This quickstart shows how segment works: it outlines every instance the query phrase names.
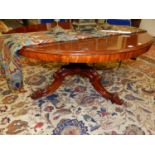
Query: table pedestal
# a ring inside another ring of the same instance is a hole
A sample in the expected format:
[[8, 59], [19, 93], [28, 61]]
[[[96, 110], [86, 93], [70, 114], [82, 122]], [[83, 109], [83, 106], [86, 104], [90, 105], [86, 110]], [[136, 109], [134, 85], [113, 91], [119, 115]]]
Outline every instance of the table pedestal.
[[96, 70], [91, 67], [86, 65], [87, 64], [79, 63], [80, 64], [72, 63], [68, 64], [70, 65], [65, 65], [60, 68], [57, 72], [55, 72], [54, 76], [54, 80], [51, 85], [47, 86], [44, 90], [39, 90], [35, 92], [34, 93], [31, 97], [33, 99], [37, 99], [44, 96], [49, 95], [47, 94], [52, 93], [57, 89], [58, 89], [60, 85], [61, 85], [63, 81], [66, 76], [71, 75], [78, 74], [82, 76], [88, 77], [91, 83], [98, 93], [99, 93], [104, 97], [107, 99], [111, 100], [114, 103], [120, 105], [122, 105], [123, 101], [119, 98], [117, 94], [113, 94], [108, 92], [102, 85], [101, 82], [101, 78], [99, 74], [98, 74]]

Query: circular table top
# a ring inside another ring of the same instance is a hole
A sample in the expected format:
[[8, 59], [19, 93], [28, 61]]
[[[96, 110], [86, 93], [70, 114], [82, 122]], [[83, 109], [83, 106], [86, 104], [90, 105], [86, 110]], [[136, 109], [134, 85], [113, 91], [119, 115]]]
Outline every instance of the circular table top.
[[[63, 42], [55, 42], [46, 44], [42, 44], [34, 46], [25, 47], [21, 49], [19, 53], [24, 56], [40, 60], [49, 61], [79, 63], [93, 63], [109, 61], [114, 61], [127, 59], [135, 57], [144, 53], [148, 51], [148, 50], [151, 46], [153, 42], [153, 39], [151, 35], [150, 35], [145, 31], [140, 31], [138, 32], [139, 29], [134, 28], [136, 30], [134, 33], [128, 34], [122, 34], [112, 35], [104, 37], [83, 39], [71, 41]], [[23, 28], [19, 29], [13, 31], [16, 32], [28, 32], [33, 32], [32, 27], [30, 28], [23, 27]], [[35, 31], [43, 30], [45, 29], [45, 25], [35, 25], [34, 30]], [[118, 30], [120, 28], [118, 27], [114, 27]], [[129, 27], [128, 27], [128, 30], [133, 29]]]

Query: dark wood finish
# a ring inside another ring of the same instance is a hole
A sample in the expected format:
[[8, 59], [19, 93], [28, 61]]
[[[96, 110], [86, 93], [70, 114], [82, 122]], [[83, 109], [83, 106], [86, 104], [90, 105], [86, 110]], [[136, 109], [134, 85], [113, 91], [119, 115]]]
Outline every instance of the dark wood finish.
[[29, 25], [29, 23], [28, 19], [22, 19], [23, 25], [25, 26]]
[[135, 27], [139, 28], [141, 21], [141, 19], [131, 19], [131, 24], [134, 28]]
[[[52, 84], [45, 89], [44, 90], [40, 90], [36, 92], [32, 96], [33, 99], [37, 99], [43, 96], [55, 91], [61, 84], [64, 79], [67, 75], [79, 74], [88, 77], [90, 81], [94, 87], [101, 95], [107, 99], [109, 99], [113, 102], [120, 105], [122, 104], [122, 102], [117, 95], [109, 93], [105, 89], [101, 84], [100, 77], [97, 72], [90, 67], [83, 65], [79, 65], [79, 63], [96, 63], [110, 61], [120, 61], [126, 59], [133, 58], [144, 53], [148, 51], [151, 46], [153, 42], [153, 38], [145, 31], [139, 33], [135, 33], [128, 35], [121, 35], [109, 36], [101, 38], [81, 39], [82, 40], [63, 42], [56, 42], [47, 44], [43, 44], [34, 46], [25, 47], [19, 51], [19, 54], [31, 58], [47, 61], [74, 63], [74, 65], [64, 66], [59, 70], [55, 73], [54, 77], [55, 79]], [[30, 26], [20, 28], [10, 31], [11, 33], [20, 32], [27, 32], [42, 31], [47, 29], [45, 24], [38, 25]], [[62, 28], [70, 28], [70, 23], [62, 23]], [[76, 67], [78, 63], [79, 67]]]
[[[152, 44], [152, 37], [150, 36], [146, 33], [140, 33], [142, 34], [137, 34], [130, 36], [125, 37], [123, 36], [114, 36], [103, 38], [94, 38], [75, 41], [65, 42], [59, 42], [39, 45], [34, 47], [30, 46], [28, 47], [24, 47], [19, 53], [24, 56], [31, 58], [47, 61], [53, 61], [71, 63], [96, 63], [108, 61], [118, 61], [135, 57], [144, 53], [149, 49]], [[142, 43], [139, 46], [138, 43]]]
[[37, 99], [41, 97], [50, 94], [48, 93], [53, 93], [62, 83], [65, 77], [69, 75], [79, 74], [79, 75], [88, 77], [91, 83], [98, 93], [99, 93], [104, 97], [107, 99], [111, 100], [112, 102], [117, 104], [120, 105], [123, 103], [122, 100], [121, 101], [116, 93], [114, 94], [110, 93], [102, 86], [101, 82], [101, 78], [97, 72], [96, 70], [91, 67], [86, 65], [87, 64], [79, 64], [75, 63], [77, 64], [71, 64], [63, 66], [54, 74], [54, 80], [51, 85], [45, 88], [47, 89], [39, 90], [32, 95], [31, 98], [33, 99]]

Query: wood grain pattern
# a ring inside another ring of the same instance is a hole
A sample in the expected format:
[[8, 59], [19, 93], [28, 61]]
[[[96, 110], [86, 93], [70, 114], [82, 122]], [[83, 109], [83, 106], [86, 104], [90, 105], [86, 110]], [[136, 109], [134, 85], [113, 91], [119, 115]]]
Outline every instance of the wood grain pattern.
[[[31, 58], [47, 61], [67, 62], [68, 64], [69, 62], [76, 63], [96, 63], [108, 61], [118, 61], [135, 57], [144, 53], [148, 51], [148, 50], [151, 46], [153, 42], [153, 38], [145, 31], [144, 31], [140, 33], [136, 33], [129, 35], [121, 35], [111, 36], [100, 38], [83, 39], [75, 41], [62, 42], [58, 42], [47, 44], [38, 45], [34, 46], [24, 47], [19, 53], [24, 56]], [[18, 28], [10, 31], [7, 33], [22, 33], [38, 31], [43, 31], [47, 30], [47, 28], [45, 24], [40, 24], [36, 25], [31, 25], [23, 27]], [[69, 22], [64, 22], [66, 23], [59, 23], [59, 25], [63, 27], [65, 29], [69, 29], [71, 26]], [[51, 22], [51, 27], [53, 27], [57, 24], [53, 22], [52, 24]]]
[[[62, 83], [66, 75], [80, 74], [80, 75], [88, 77], [90, 81], [96, 90], [98, 92], [104, 97], [119, 105], [123, 103], [121, 99], [117, 96], [119, 95], [109, 93], [101, 84], [101, 78], [97, 72], [93, 68], [89, 67], [85, 64], [81, 63], [99, 63], [109, 61], [120, 61], [125, 59], [134, 58], [148, 51], [151, 46], [153, 42], [153, 38], [145, 31], [144, 31], [140, 33], [135, 33], [128, 35], [121, 35], [109, 36], [101, 38], [82, 39], [76, 41], [58, 42], [33, 46], [25, 47], [19, 51], [19, 55], [20, 54], [27, 57], [47, 61], [60, 62], [73, 63], [66, 66], [64, 66], [55, 73], [54, 78], [55, 78], [52, 84], [43, 90], [39, 90], [31, 96], [33, 99], [37, 99], [50, 93], [54, 92]], [[10, 33], [21, 32], [28, 32], [41, 31], [46, 30], [46, 25], [40, 24], [41, 25], [29, 26], [20, 28], [10, 31]], [[70, 23], [63, 23], [60, 25], [64, 28], [70, 28]], [[54, 24], [51, 26], [54, 26], [55, 22]]]
[[[32, 48], [31, 46], [23, 48], [19, 53], [24, 56], [31, 58], [47, 61], [52, 61], [63, 62], [70, 63], [68, 62], [75, 63], [99, 63], [107, 61], [118, 61], [135, 57], [144, 53], [148, 51], [148, 50], [151, 46], [153, 41], [151, 39], [145, 42], [141, 43], [141, 45], [135, 45], [135, 42], [130, 43], [126, 42], [119, 42], [120, 39], [123, 39], [122, 36], [113, 36], [116, 40], [114, 45], [112, 41], [111, 43], [111, 38], [96, 38], [74, 41], [59, 43], [55, 43], [40, 45]], [[143, 37], [147, 37], [147, 35], [142, 35]]]

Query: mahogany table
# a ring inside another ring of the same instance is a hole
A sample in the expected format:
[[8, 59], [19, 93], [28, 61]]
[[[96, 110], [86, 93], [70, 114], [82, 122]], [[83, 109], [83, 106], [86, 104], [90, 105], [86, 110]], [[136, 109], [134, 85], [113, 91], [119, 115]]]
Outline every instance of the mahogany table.
[[[116, 104], [121, 105], [123, 102], [116, 93], [110, 93], [102, 86], [101, 82], [101, 78], [97, 71], [93, 68], [87, 65], [87, 63], [99, 63], [113, 61], [120, 61], [126, 59], [132, 58], [147, 52], [153, 42], [152, 38], [146, 31], [138, 32], [126, 35], [122, 34], [118, 35], [113, 35], [105, 37], [99, 38], [95, 38], [83, 39], [74, 41], [62, 42], [56, 42], [52, 43], [33, 46], [25, 47], [18, 53], [26, 57], [46, 61], [60, 62], [69, 63], [69, 65], [62, 66], [54, 75], [54, 80], [51, 85], [47, 86], [45, 89], [36, 91], [31, 97], [33, 99], [37, 99], [48, 94], [53, 92], [61, 85], [63, 81], [66, 76], [71, 75], [77, 74], [88, 77], [91, 83], [94, 87], [102, 96]], [[18, 32], [30, 32], [43, 30], [47, 29], [45, 25], [37, 25], [33, 26], [29, 26], [15, 29], [11, 31], [11, 33]], [[69, 25], [65, 24], [60, 26], [65, 28], [69, 28]]]

